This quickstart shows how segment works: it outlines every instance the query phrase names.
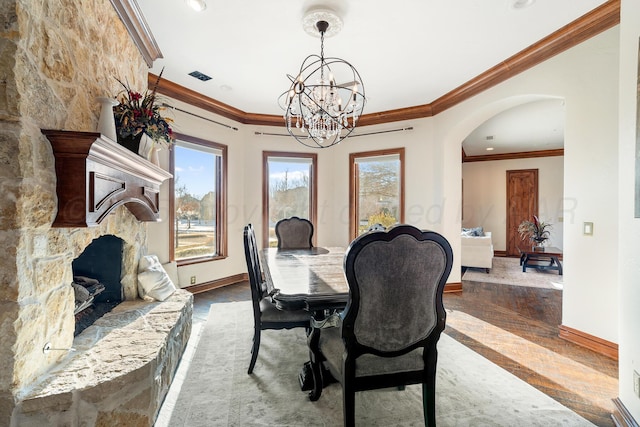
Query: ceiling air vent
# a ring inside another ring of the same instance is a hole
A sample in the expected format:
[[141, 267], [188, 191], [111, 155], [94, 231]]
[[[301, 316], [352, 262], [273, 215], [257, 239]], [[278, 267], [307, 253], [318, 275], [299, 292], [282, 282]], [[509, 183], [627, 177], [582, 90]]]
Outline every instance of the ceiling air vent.
[[202, 81], [207, 81], [212, 79], [211, 77], [202, 73], [198, 71], [194, 71], [190, 73], [189, 74], [189, 75], [198, 79]]

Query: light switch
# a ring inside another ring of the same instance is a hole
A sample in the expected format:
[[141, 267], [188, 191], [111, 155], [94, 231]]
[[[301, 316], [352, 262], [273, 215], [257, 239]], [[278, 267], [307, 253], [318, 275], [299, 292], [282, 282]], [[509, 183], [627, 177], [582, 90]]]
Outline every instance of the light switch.
[[583, 234], [586, 235], [590, 236], [593, 235], [593, 222], [584, 222], [583, 225]]

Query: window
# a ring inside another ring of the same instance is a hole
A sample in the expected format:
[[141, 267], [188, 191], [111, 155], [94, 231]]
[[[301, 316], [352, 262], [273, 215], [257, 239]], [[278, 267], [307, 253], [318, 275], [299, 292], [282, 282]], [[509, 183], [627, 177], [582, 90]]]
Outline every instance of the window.
[[379, 223], [386, 227], [404, 222], [404, 148], [350, 154], [350, 238], [353, 239], [367, 231], [370, 226]]
[[226, 256], [226, 160], [227, 146], [185, 135], [177, 135], [176, 143], [171, 153], [171, 170], [174, 176], [172, 183], [170, 239], [172, 243], [171, 248], [171, 258], [183, 264], [205, 261]]
[[295, 216], [308, 219], [316, 226], [316, 189], [317, 183], [315, 171], [317, 170], [317, 155], [313, 153], [263, 152], [263, 167], [264, 171], [263, 186], [263, 243], [265, 247], [269, 246], [273, 247], [277, 246], [277, 239], [275, 235], [275, 224], [281, 219]]

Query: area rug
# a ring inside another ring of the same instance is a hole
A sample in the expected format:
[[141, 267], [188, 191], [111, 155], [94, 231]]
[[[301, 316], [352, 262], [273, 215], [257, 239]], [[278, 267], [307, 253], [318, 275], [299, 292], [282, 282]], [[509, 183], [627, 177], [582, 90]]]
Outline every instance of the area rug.
[[563, 276], [560, 276], [556, 270], [538, 270], [534, 268], [528, 268], [524, 273], [519, 263], [519, 258], [499, 257], [493, 257], [492, 267], [487, 274], [485, 269], [467, 268], [462, 277], [462, 281], [473, 281], [511, 285], [518, 286], [525, 286], [552, 289], [562, 289], [563, 285]]
[[[208, 319], [202, 330], [195, 352], [182, 360], [155, 427], [197, 426], [342, 426], [342, 392], [338, 383], [327, 386], [318, 401], [312, 403], [298, 385], [298, 374], [308, 355], [304, 330], [263, 331], [259, 355], [252, 376], [247, 374], [252, 333], [252, 314], [250, 301], [213, 304]], [[593, 426], [590, 422], [451, 338], [443, 334], [438, 345], [439, 353], [436, 406], [438, 426]], [[415, 385], [401, 391], [396, 389], [356, 393], [356, 426], [423, 426], [421, 386]]]

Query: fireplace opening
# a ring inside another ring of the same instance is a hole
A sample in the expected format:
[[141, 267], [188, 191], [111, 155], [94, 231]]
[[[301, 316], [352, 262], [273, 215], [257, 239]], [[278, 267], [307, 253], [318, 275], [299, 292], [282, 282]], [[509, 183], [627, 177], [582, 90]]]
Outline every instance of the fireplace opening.
[[92, 241], [78, 257], [72, 261], [73, 281], [72, 285], [74, 289], [75, 299], [75, 337], [99, 318], [110, 311], [123, 300], [123, 289], [121, 281], [124, 241], [114, 235], [103, 235]]

